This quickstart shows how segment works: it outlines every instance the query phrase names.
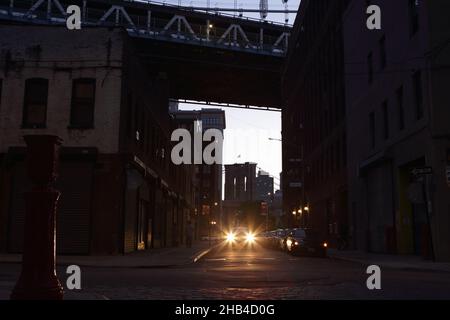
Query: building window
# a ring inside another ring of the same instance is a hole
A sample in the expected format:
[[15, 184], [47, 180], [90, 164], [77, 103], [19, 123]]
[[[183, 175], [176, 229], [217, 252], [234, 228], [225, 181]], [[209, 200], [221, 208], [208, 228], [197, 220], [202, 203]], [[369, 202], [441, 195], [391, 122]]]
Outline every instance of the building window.
[[372, 53], [370, 53], [367, 58], [368, 74], [368, 81], [370, 85], [373, 81], [373, 57]]
[[47, 109], [48, 89], [48, 80], [40, 78], [34, 78], [32, 79], [27, 79], [25, 83], [24, 110], [23, 108], [23, 128], [45, 128], [46, 124]]
[[374, 112], [371, 112], [369, 115], [369, 137], [370, 141], [369, 142], [371, 147], [374, 148], [375, 146], [375, 116]]
[[381, 70], [385, 68], [387, 63], [386, 50], [386, 39], [384, 35], [383, 35], [381, 39], [379, 41], [380, 59]]
[[386, 99], [382, 104], [382, 108], [383, 124], [383, 139], [385, 139], [385, 140], [389, 138], [389, 118], [388, 107], [388, 103]]
[[409, 2], [409, 9], [410, 29], [410, 35], [412, 36], [416, 34], [419, 28], [419, 0], [408, 0]]
[[396, 95], [397, 100], [398, 120], [398, 127], [401, 132], [404, 129], [405, 125], [404, 113], [403, 98], [403, 87], [401, 87], [397, 90]]
[[71, 115], [70, 126], [78, 128], [92, 128], [94, 125], [94, 118], [95, 96], [95, 87], [96, 79], [76, 79], [73, 81], [72, 94], [71, 111]]
[[422, 118], [423, 118], [424, 113], [423, 108], [423, 99], [422, 86], [421, 73], [422, 72], [418, 71], [414, 73], [413, 78], [413, 86], [415, 103], [416, 111], [416, 119], [418, 120]]

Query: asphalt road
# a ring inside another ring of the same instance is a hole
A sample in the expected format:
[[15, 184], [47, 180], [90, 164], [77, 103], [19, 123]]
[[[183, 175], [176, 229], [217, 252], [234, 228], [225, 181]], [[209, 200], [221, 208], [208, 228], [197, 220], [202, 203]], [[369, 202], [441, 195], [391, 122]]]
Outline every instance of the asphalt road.
[[[82, 268], [82, 290], [66, 291], [66, 299], [450, 299], [450, 273], [440, 273], [386, 269], [381, 269], [381, 290], [368, 290], [366, 286], [367, 275], [365, 266], [359, 264], [324, 258], [294, 257], [282, 252], [269, 250], [260, 247], [252, 249], [233, 250], [225, 249], [214, 251], [199, 262], [188, 266], [167, 268]], [[11, 289], [20, 271], [20, 266], [16, 264], [0, 264], [0, 291], [4, 294]], [[64, 270], [59, 268], [59, 276], [64, 285], [67, 277]]]

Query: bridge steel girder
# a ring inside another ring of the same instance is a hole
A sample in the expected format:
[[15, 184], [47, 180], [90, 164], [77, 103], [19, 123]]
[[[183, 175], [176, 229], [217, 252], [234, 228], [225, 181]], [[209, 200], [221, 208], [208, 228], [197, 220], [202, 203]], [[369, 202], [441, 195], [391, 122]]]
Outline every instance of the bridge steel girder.
[[[124, 26], [131, 35], [142, 37], [168, 41], [189, 43], [201, 46], [221, 47], [226, 50], [247, 51], [269, 55], [284, 56], [287, 50], [288, 42], [288, 36], [291, 30], [290, 26], [245, 18], [234, 17], [216, 13], [207, 13], [174, 6], [165, 6], [142, 2], [114, 0], [34, 0], [30, 1], [18, 0], [9, 0], [5, 5], [0, 4], [0, 20], [5, 20], [41, 24], [65, 24], [66, 14], [64, 10], [70, 5], [78, 5], [82, 10], [82, 26]], [[241, 41], [237, 41], [237, 32], [241, 37]], [[171, 25], [176, 25], [175, 30], [170, 29]]]
[[283, 61], [281, 57], [251, 54], [244, 52], [237, 52], [205, 47], [199, 47], [186, 44], [178, 44], [156, 41], [146, 41], [140, 38], [132, 38], [135, 49], [143, 62], [147, 67], [149, 73], [154, 75], [161, 74], [166, 76], [169, 82], [169, 94], [172, 99], [191, 100], [268, 107], [281, 110], [283, 104], [281, 97], [281, 72]]

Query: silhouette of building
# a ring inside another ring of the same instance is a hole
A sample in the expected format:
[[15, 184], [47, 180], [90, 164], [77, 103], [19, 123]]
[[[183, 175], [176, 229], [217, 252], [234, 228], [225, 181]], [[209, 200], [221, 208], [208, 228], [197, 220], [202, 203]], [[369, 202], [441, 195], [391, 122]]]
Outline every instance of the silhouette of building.
[[274, 178], [269, 175], [270, 174], [264, 171], [260, 170], [259, 169], [257, 177], [255, 179], [256, 193], [255, 200], [259, 200], [268, 201], [274, 193]]
[[250, 201], [255, 200], [256, 192], [256, 163], [245, 162], [247, 163], [239, 164], [225, 165], [225, 200]]
[[335, 245], [342, 231], [348, 229], [347, 204], [346, 130], [345, 107], [343, 35], [342, 23], [344, 11], [349, 1], [302, 0], [293, 30], [286, 64], [283, 73], [283, 96], [287, 103], [282, 115], [282, 149], [283, 173], [282, 177], [283, 209], [286, 214], [286, 224], [292, 226], [304, 225], [316, 229], [324, 238], [328, 238], [331, 245]]
[[[197, 219], [196, 237], [202, 237], [207, 236], [211, 233], [210, 226], [212, 222], [216, 222], [214, 226], [219, 226], [222, 204], [222, 164], [214, 164], [210, 165], [204, 163], [195, 165], [195, 176], [193, 181], [195, 190], [195, 204]], [[200, 121], [203, 134], [207, 129], [219, 129], [222, 133], [226, 127], [225, 112], [220, 109], [207, 109], [203, 108], [200, 110], [179, 110], [172, 113], [176, 120], [193, 123], [195, 121]], [[203, 142], [204, 147], [210, 143], [210, 141]]]

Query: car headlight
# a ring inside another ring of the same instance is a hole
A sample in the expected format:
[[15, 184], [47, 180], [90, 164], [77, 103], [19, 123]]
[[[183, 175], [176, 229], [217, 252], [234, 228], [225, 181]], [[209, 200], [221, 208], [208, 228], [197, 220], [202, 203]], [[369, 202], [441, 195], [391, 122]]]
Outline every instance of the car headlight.
[[235, 234], [230, 232], [231, 233], [227, 233], [226, 238], [227, 242], [234, 242], [236, 237], [235, 238]]
[[246, 241], [250, 243], [256, 242], [255, 241], [255, 235], [251, 233], [247, 233], [246, 236]]
[[292, 240], [288, 239], [286, 242], [287, 245], [290, 246], [292, 245]]
[[295, 245], [298, 245], [299, 244], [296, 240], [295, 243]]
[[323, 245], [324, 248], [327, 248], [328, 247], [328, 243], [326, 242], [324, 242]]

